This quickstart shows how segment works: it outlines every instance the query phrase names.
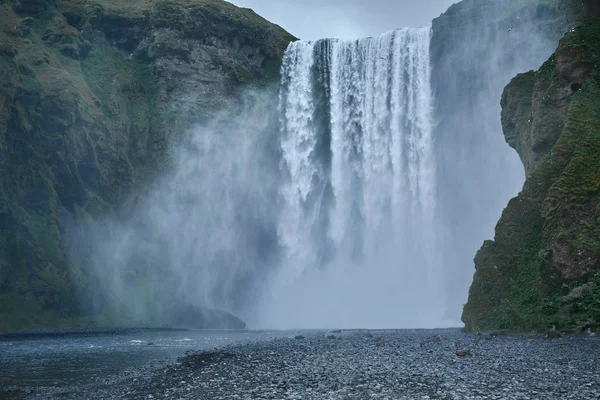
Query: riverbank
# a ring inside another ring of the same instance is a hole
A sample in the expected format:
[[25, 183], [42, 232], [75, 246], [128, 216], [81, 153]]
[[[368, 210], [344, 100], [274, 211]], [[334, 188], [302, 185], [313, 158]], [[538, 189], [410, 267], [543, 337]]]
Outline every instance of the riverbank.
[[[81, 330], [47, 330], [6, 335], [0, 335], [0, 400], [23, 398], [27, 395], [44, 399], [58, 396], [62, 393], [93, 393], [98, 388], [115, 385], [121, 388], [134, 383], [134, 379], [150, 376], [156, 370], [176, 363], [178, 359], [192, 352], [213, 350], [228, 345], [253, 342], [263, 342], [275, 337], [288, 337], [290, 332], [270, 331], [242, 331], [212, 330], [208, 331], [186, 330], [131, 329]], [[85, 399], [88, 395], [78, 397]]]
[[[600, 384], [597, 378], [600, 374], [600, 336], [576, 335], [550, 340], [541, 335], [507, 335], [471, 334], [453, 330], [429, 331], [348, 331], [324, 333], [312, 333], [244, 344], [235, 344], [197, 353], [191, 353], [172, 364], [158, 368], [141, 368], [133, 375], [61, 393], [36, 395], [31, 398], [92, 399], [196, 399], [213, 400], [236, 399], [303, 399], [307, 400], [364, 399], [512, 399], [600, 399]], [[460, 357], [461, 350], [470, 350], [470, 355]]]

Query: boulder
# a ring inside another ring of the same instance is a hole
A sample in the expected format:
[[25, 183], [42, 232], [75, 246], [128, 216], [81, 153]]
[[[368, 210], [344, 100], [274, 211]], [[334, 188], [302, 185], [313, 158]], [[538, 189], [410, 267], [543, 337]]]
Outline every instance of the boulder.
[[463, 357], [472, 356], [472, 353], [470, 349], [458, 349], [460, 350], [456, 350], [456, 355], [459, 357]]

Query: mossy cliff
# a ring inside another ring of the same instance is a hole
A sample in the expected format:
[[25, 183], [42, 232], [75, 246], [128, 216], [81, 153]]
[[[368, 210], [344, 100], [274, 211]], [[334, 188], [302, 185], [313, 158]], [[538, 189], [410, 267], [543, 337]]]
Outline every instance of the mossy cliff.
[[167, 145], [191, 125], [208, 119], [220, 109], [235, 109], [241, 85], [266, 85], [277, 81], [282, 54], [293, 36], [247, 9], [241, 9], [221, 0], [0, 0], [0, 330], [79, 325], [83, 324], [77, 294], [85, 280], [85, 271], [74, 265], [66, 250], [70, 230], [90, 218], [117, 212], [123, 208], [133, 193], [140, 190], [169, 163]]
[[446, 275], [442, 278], [454, 289], [447, 294], [450, 310], [459, 310], [463, 305], [472, 275], [471, 265], [473, 257], [483, 238], [490, 237], [502, 210], [508, 201], [519, 189], [523, 179], [518, 159], [503, 142], [499, 100], [504, 88], [516, 74], [538, 67], [553, 53], [558, 42], [574, 21], [575, 13], [562, 2], [554, 0], [464, 0], [453, 5], [432, 23], [431, 55], [436, 124], [434, 129], [436, 160], [438, 167], [436, 192], [438, 208], [436, 215], [442, 222], [445, 229], [437, 232], [440, 238], [440, 259], [444, 259]]
[[520, 74], [509, 83], [502, 96], [502, 124], [506, 140], [518, 153], [525, 167], [527, 179], [521, 193], [508, 204], [496, 228], [495, 240], [486, 242], [475, 258], [476, 272], [462, 319], [468, 329], [516, 328], [520, 329], [575, 328], [597, 327], [600, 323], [600, 24], [598, 3], [590, 1], [578, 5], [575, 15], [583, 21], [570, 30], [562, 39], [554, 55], [538, 70]]

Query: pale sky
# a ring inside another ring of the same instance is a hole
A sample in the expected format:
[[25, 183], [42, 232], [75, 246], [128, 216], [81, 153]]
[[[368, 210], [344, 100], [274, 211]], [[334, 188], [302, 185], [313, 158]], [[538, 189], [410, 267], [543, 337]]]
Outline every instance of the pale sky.
[[393, 29], [404, 27], [414, 27], [428, 25], [432, 19], [440, 15], [452, 4], [460, 0], [228, 0], [237, 6], [251, 8], [257, 13], [270, 21], [279, 25], [299, 38], [312, 40], [326, 37], [351, 38], [374, 36]]

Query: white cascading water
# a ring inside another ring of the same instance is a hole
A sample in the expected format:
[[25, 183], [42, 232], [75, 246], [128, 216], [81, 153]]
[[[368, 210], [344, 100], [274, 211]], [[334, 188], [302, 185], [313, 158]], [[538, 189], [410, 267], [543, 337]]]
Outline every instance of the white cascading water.
[[377, 37], [352, 41], [330, 40], [292, 43], [284, 56], [280, 99], [281, 149], [287, 180], [281, 191], [282, 209], [279, 226], [279, 237], [286, 254], [280, 273], [271, 284], [273, 290], [267, 304], [264, 325], [279, 327], [377, 327], [381, 328], [438, 327], [443, 325], [444, 299], [439, 283], [444, 280], [442, 268], [435, 258], [436, 246], [434, 215], [436, 204], [433, 146], [433, 106], [429, 52], [431, 28], [425, 27], [397, 30]]

